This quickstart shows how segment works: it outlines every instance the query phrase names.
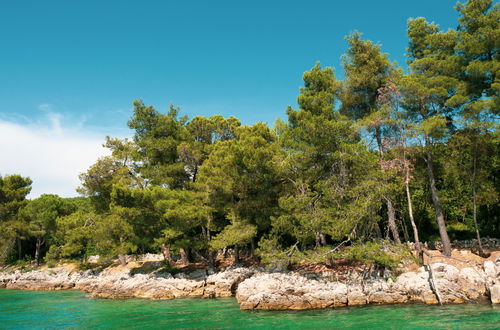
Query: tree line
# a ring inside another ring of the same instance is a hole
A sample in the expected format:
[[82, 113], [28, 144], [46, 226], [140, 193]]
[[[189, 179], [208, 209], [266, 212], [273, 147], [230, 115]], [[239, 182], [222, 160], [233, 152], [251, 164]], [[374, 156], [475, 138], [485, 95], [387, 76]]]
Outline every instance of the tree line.
[[81, 259], [96, 254], [110, 256], [161, 251], [169, 263], [175, 253], [186, 262], [193, 259], [213, 260], [214, 252], [231, 246], [237, 255], [243, 249], [266, 260], [290, 255], [290, 251], [315, 251], [344, 242], [364, 242], [389, 238], [396, 244], [407, 241], [441, 240], [444, 254], [451, 255], [451, 240], [499, 236], [499, 139], [498, 126], [500, 83], [500, 5], [490, 0], [470, 0], [456, 7], [459, 13], [458, 28], [442, 31], [424, 18], [409, 19], [407, 28], [408, 42], [406, 72], [381, 51], [380, 45], [364, 39], [357, 31], [346, 37], [348, 49], [342, 59], [344, 80], [336, 79], [332, 68], [315, 65], [303, 75], [304, 84], [298, 95], [298, 108], [287, 107], [287, 121], [278, 120], [272, 129], [262, 121], [250, 126], [241, 124], [237, 118], [219, 116], [189, 118], [180, 114], [180, 109], [172, 106], [165, 114], [137, 99], [128, 126], [134, 132], [132, 140], [106, 137], [105, 145], [111, 154], [100, 159], [81, 175], [80, 198], [62, 198], [56, 195], [45, 195], [27, 201], [32, 181], [20, 175], [0, 176], [0, 264], [28, 258], [36, 260]]

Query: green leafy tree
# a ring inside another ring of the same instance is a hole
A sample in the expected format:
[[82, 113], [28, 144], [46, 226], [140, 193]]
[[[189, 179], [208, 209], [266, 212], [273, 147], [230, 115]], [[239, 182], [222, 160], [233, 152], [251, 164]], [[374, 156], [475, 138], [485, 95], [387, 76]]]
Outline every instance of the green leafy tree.
[[134, 136], [134, 141], [137, 147], [138, 156], [141, 161], [138, 170], [141, 174], [143, 178], [147, 179], [151, 184], [161, 185], [165, 185], [171, 188], [179, 188], [184, 186], [189, 180], [189, 175], [183, 162], [179, 161], [178, 147], [182, 142], [187, 140], [189, 134], [186, 128], [187, 117], [177, 118], [180, 110], [171, 105], [167, 114], [163, 114], [159, 112], [151, 106], [145, 106], [142, 101], [135, 100], [134, 103], [134, 114], [128, 123], [128, 126], [135, 131]]
[[137, 251], [137, 245], [134, 243], [137, 238], [132, 226], [124, 218], [119, 215], [111, 213], [112, 214], [104, 214], [97, 218], [94, 231], [95, 249], [101, 255], [108, 257], [113, 257], [118, 256], [122, 265], [126, 263], [125, 255]]
[[215, 115], [208, 118], [201, 116], [193, 118], [187, 125], [187, 129], [189, 133], [189, 137], [187, 141], [180, 143], [178, 147], [179, 160], [185, 164], [192, 182], [196, 182], [198, 175], [199, 168], [208, 157], [214, 145], [217, 141], [224, 141], [236, 138], [236, 131], [240, 124], [239, 120], [234, 117], [230, 117], [226, 119], [219, 115]]
[[56, 227], [51, 239], [51, 245], [47, 254], [47, 259], [58, 260], [62, 258], [75, 258], [86, 257], [96, 253], [94, 248], [95, 244], [94, 238], [95, 226], [99, 218], [99, 214], [96, 214], [90, 199], [81, 197], [66, 199], [68, 203], [72, 204], [76, 211], [68, 215], [61, 216], [56, 219]]
[[[380, 91], [396, 84], [401, 73], [389, 59], [388, 54], [380, 52], [380, 45], [374, 44], [368, 40], [361, 40], [361, 33], [355, 32], [346, 37], [349, 47], [343, 58], [343, 63], [346, 77], [341, 95], [342, 104], [340, 112], [357, 121], [376, 142], [379, 153], [380, 163], [382, 168], [387, 145], [384, 141], [385, 137], [391, 131], [391, 121], [389, 108], [381, 106], [379, 101]], [[389, 228], [396, 243], [400, 243], [400, 239], [396, 221], [395, 211], [391, 197], [388, 192], [385, 196]]]
[[462, 79], [467, 83], [467, 92], [470, 97], [470, 109], [486, 111], [499, 115], [500, 105], [500, 3], [495, 3], [491, 0], [470, 0], [464, 3], [458, 3], [456, 8], [459, 12], [458, 41], [456, 45], [456, 49], [462, 60], [464, 67], [462, 73]]
[[461, 78], [466, 84], [468, 101], [464, 109], [464, 124], [465, 128], [455, 141], [466, 150], [471, 150], [465, 154], [472, 156], [457, 160], [457, 164], [462, 164], [459, 168], [464, 169], [463, 160], [467, 158], [469, 172], [463, 174], [471, 179], [471, 187], [473, 210], [473, 219], [480, 252], [483, 253], [480, 238], [477, 216], [478, 182], [483, 182], [483, 188], [485, 182], [481, 180], [481, 174], [484, 170], [484, 163], [481, 159], [481, 148], [486, 146], [484, 139], [494, 117], [499, 114], [500, 104], [500, 82], [499, 78], [500, 66], [500, 4], [495, 4], [490, 0], [470, 0], [465, 3], [458, 3], [456, 8], [459, 12], [458, 41], [455, 49], [463, 60], [463, 72]]
[[239, 259], [238, 248], [247, 245], [254, 239], [257, 234], [257, 227], [243, 220], [238, 218], [233, 214], [230, 215], [231, 223], [227, 226], [211, 240], [210, 247], [215, 250], [222, 249], [229, 246], [234, 246], [236, 251], [235, 258], [236, 263]]
[[27, 202], [26, 197], [31, 190], [32, 181], [28, 178], [15, 174], [13, 175], [0, 176], [0, 263], [6, 262], [12, 250], [13, 245], [17, 243], [18, 258], [22, 259], [22, 241], [26, 236], [25, 226], [22, 221], [18, 216], [18, 212]]
[[[209, 157], [200, 169], [199, 190], [207, 193], [208, 203], [214, 208], [212, 230], [221, 230], [233, 216], [245, 220], [248, 224], [257, 228], [260, 233], [268, 232], [270, 228], [270, 216], [275, 214], [280, 187], [280, 179], [276, 171], [275, 158], [280, 152], [275, 133], [268, 128], [264, 123], [258, 123], [252, 126], [244, 126], [237, 129], [235, 139], [218, 141], [215, 145]], [[251, 239], [252, 248], [255, 243]]]
[[495, 179], [493, 170], [498, 162], [498, 158], [496, 155], [497, 149], [495, 145], [496, 134], [488, 130], [488, 126], [493, 124], [484, 122], [482, 127], [473, 127], [467, 126], [455, 133], [449, 142], [448, 148], [449, 166], [446, 167], [445, 180], [451, 191], [455, 197], [452, 201], [452, 205], [457, 208], [457, 215], [463, 220], [465, 225], [472, 223], [479, 246], [479, 252], [483, 254], [483, 248], [481, 242], [480, 228], [478, 218], [478, 211], [480, 207], [491, 208], [498, 203], [499, 198], [498, 191], [494, 185]]
[[129, 169], [123, 166], [122, 163], [111, 156], [101, 158], [87, 170], [87, 172], [80, 174], [81, 186], [76, 190], [81, 194], [89, 197], [92, 201], [97, 211], [104, 212], [109, 211], [111, 200], [111, 196], [113, 185], [120, 183], [127, 180], [127, 174], [129, 173]]
[[179, 252], [184, 263], [189, 262], [190, 253], [196, 253], [207, 249], [210, 238], [211, 223], [212, 217], [212, 208], [206, 204], [206, 198], [204, 193], [195, 191], [183, 190], [175, 190], [160, 188], [152, 188], [160, 198], [155, 202], [155, 208], [162, 215], [160, 235], [156, 240], [157, 244], [161, 246], [165, 258], [167, 262], [172, 262], [170, 255], [171, 249]]
[[50, 238], [50, 236], [56, 231], [56, 220], [58, 217], [70, 214], [73, 210], [72, 205], [62, 198], [56, 195], [45, 194], [35, 199], [30, 201], [24, 208], [20, 210], [20, 216], [25, 220], [28, 225], [28, 234], [35, 239], [35, 259], [37, 267], [40, 263], [41, 257], [41, 249]]
[[405, 76], [402, 82], [403, 106], [409, 120], [416, 124], [424, 141], [426, 159], [430, 190], [445, 255], [451, 255], [451, 246], [446, 227], [444, 214], [435, 179], [433, 156], [433, 147], [435, 143], [444, 139], [452, 126], [452, 120], [466, 100], [464, 86], [459, 79], [461, 68], [461, 59], [455, 55], [456, 37], [456, 32], [450, 30], [446, 32], [440, 32], [438, 27], [422, 18], [408, 20], [408, 33], [409, 41], [408, 54], [411, 73]]
[[84, 173], [79, 174], [81, 185], [77, 190], [80, 194], [90, 197], [97, 212], [104, 212], [109, 211], [113, 186], [117, 184], [133, 187], [143, 187], [146, 183], [136, 171], [137, 166], [135, 161], [136, 155], [136, 145], [127, 139], [119, 139], [106, 137], [106, 142], [102, 145], [111, 151], [111, 155], [100, 158]]
[[[373, 174], [374, 156], [360, 141], [351, 123], [334, 110], [335, 96], [338, 91], [338, 83], [335, 79], [331, 68], [322, 69], [318, 63], [312, 70], [304, 74], [305, 87], [301, 88], [298, 100], [300, 110], [287, 109], [288, 124], [278, 122], [279, 142], [285, 153], [277, 161], [281, 174], [290, 184], [284, 195], [279, 199], [280, 215], [273, 218], [273, 235], [289, 234], [304, 246], [314, 243], [316, 247], [326, 244], [325, 234], [336, 240], [350, 235], [357, 229], [359, 234], [368, 215], [373, 209], [367, 199], [380, 199], [371, 194], [373, 186], [368, 189], [367, 182], [362, 183], [363, 178], [368, 178], [367, 171]], [[368, 203], [354, 210], [345, 207], [356, 197]], [[356, 184], [359, 188], [358, 193], [352, 189]], [[340, 210], [347, 211], [344, 215]], [[371, 227], [372, 221], [367, 227]]]

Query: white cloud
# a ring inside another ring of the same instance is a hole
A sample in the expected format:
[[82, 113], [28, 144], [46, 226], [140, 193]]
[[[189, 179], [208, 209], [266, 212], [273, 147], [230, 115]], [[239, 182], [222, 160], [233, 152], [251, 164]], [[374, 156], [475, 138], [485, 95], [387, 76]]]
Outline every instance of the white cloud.
[[75, 126], [66, 127], [62, 123], [63, 116], [52, 111], [50, 105], [41, 105], [39, 109], [45, 112], [45, 121], [31, 122], [23, 124], [0, 119], [0, 174], [3, 176], [7, 174], [19, 174], [30, 177], [33, 182], [30, 198], [35, 198], [44, 193], [53, 193], [65, 197], [78, 196], [75, 190], [80, 184], [78, 177], [80, 173], [86, 171], [99, 157], [109, 153], [102, 146], [104, 135], [84, 130], [83, 123], [79, 123]]

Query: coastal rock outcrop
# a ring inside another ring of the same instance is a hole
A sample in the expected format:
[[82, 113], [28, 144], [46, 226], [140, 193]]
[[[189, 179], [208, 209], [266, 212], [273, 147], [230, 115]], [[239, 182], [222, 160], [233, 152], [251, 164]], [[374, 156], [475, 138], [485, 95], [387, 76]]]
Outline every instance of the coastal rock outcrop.
[[131, 274], [130, 269], [123, 269], [119, 267], [108, 269], [97, 275], [89, 275], [81, 277], [75, 284], [75, 289], [90, 293], [89, 297], [106, 298], [119, 298], [117, 299], [132, 298], [167, 299], [194, 296], [201, 296], [203, 291], [204, 281], [182, 278], [176, 278], [167, 273], [161, 274]]
[[[239, 285], [236, 296], [241, 309], [265, 309], [276, 310], [289, 309], [296, 310], [322, 308], [348, 305], [353, 306], [370, 304], [403, 303], [412, 301], [430, 304], [438, 304], [436, 294], [431, 284], [428, 269], [421, 267], [418, 271], [404, 273], [397, 277], [396, 281], [380, 278], [372, 278], [359, 282], [343, 282], [310, 279], [298, 274], [289, 273], [263, 274], [247, 279]], [[466, 267], [460, 268], [446, 263], [437, 263], [432, 265], [436, 280], [436, 285], [444, 303], [459, 303], [467, 301], [477, 301], [485, 298], [487, 291], [488, 275], [483, 271], [474, 267]], [[491, 288], [492, 297], [500, 293], [500, 287]]]
[[76, 281], [80, 278], [80, 274], [71, 272], [71, 271], [64, 269], [57, 269], [59, 270], [41, 271], [36, 270], [24, 273], [18, 270], [10, 273], [4, 273], [0, 274], [0, 286], [9, 289], [45, 290], [63, 290], [72, 289], [74, 286]]
[[217, 273], [212, 269], [185, 268], [183, 272], [167, 273], [163, 263], [157, 260], [157, 255], [147, 256], [148, 260], [132, 260], [126, 266], [116, 265], [100, 270], [77, 270], [75, 265], [67, 264], [56, 267], [28, 271], [20, 269], [0, 272], [0, 288], [38, 290], [63, 290], [70, 289], [88, 292], [90, 297], [107, 298], [133, 298], [166, 299], [189, 297], [211, 298], [236, 296], [241, 309], [296, 310], [375, 304], [418, 302], [428, 304], [438, 304], [438, 293], [442, 303], [458, 303], [490, 299], [491, 303], [500, 303], [500, 252], [496, 252], [487, 259], [480, 259], [460, 260], [456, 258], [432, 257], [438, 261], [432, 263], [433, 281], [429, 266], [419, 267], [415, 264], [405, 272], [396, 277], [391, 272], [375, 270], [365, 271], [359, 267], [340, 272], [324, 269], [312, 272], [301, 270], [289, 272], [267, 272], [258, 267], [230, 267]]
[[406, 294], [400, 291], [397, 284], [380, 279], [372, 279], [362, 283], [346, 283], [309, 279], [304, 276], [292, 273], [286, 274], [275, 273], [258, 276], [246, 280], [239, 285], [236, 296], [241, 309], [266, 309], [277, 310], [290, 309], [295, 310], [312, 309], [343, 306], [355, 306], [368, 304], [391, 303], [403, 303], [409, 300]]
[[169, 299], [185, 297], [228, 297], [234, 295], [238, 284], [257, 272], [257, 268], [231, 268], [215, 274], [208, 275], [207, 271], [203, 269], [193, 271], [189, 273], [180, 273], [173, 275], [165, 273], [136, 274], [129, 268], [119, 266], [109, 268], [101, 272], [91, 271], [73, 271], [63, 268], [55, 268], [43, 270], [34, 270], [24, 273], [18, 270], [0, 274], [0, 288], [36, 290], [62, 290], [73, 289], [88, 292], [90, 297], [123, 299], [128, 298]]
[[301, 309], [324, 308], [346, 304], [347, 286], [330, 282], [314, 280], [310, 280], [303, 276], [292, 274], [273, 273], [275, 274], [264, 274], [247, 279], [239, 285], [236, 296], [241, 309]]

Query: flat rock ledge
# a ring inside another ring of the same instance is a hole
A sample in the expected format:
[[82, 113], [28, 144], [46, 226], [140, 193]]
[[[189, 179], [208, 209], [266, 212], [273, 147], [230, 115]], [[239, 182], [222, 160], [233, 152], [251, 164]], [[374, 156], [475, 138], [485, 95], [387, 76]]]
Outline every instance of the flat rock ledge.
[[[438, 301], [430, 283], [430, 275], [427, 269], [421, 267], [415, 272], [406, 272], [397, 277], [395, 281], [379, 278], [353, 282], [340, 282], [312, 279], [292, 273], [261, 274], [247, 279], [239, 285], [236, 296], [241, 309], [282, 310], [296, 310], [315, 309], [345, 306], [354, 306], [370, 304], [388, 304], [414, 302], [437, 305]], [[452, 265], [444, 263], [436, 263], [432, 265], [436, 280], [436, 285], [440, 293], [443, 303], [457, 303], [486, 301], [489, 297], [492, 303], [500, 303], [500, 260], [495, 264], [491, 261], [485, 261], [483, 269], [476, 267], [458, 268]]]
[[100, 273], [89, 271], [73, 272], [60, 267], [41, 271], [37, 270], [24, 273], [18, 270], [7, 273], [0, 273], [0, 288], [35, 290], [66, 290], [70, 289], [88, 292], [90, 297], [119, 299], [132, 298], [169, 299], [187, 297], [202, 297], [206, 298], [227, 297], [233, 296], [239, 283], [256, 273], [258, 270], [254, 268], [231, 268], [219, 273], [209, 275], [207, 270], [198, 270], [188, 274], [179, 273], [173, 276], [169, 274], [131, 274], [130, 269], [107, 269]]

